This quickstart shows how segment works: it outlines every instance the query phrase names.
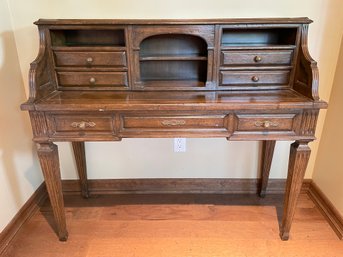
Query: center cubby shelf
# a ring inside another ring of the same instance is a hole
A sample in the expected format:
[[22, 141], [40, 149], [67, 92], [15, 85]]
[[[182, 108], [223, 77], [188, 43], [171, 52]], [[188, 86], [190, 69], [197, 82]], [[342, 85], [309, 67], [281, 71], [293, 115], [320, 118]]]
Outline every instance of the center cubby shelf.
[[221, 49], [224, 50], [291, 50], [296, 48], [296, 46], [294, 45], [285, 45], [265, 44], [228, 44], [223, 44], [222, 42], [221, 47]]
[[193, 35], [177, 34], [163, 34], [149, 37], [141, 42], [139, 56], [140, 75], [140, 80], [146, 83], [156, 81], [190, 81], [202, 86], [205, 84], [206, 80], [208, 60], [207, 44], [202, 38]]
[[196, 60], [202, 61], [206, 61], [207, 59], [207, 57], [206, 56], [188, 55], [156, 55], [154, 56], [140, 56], [140, 61], [198, 61]]
[[150, 81], [164, 81], [162, 80], [169, 81], [174, 80], [190, 81], [190, 80], [202, 82], [206, 82], [207, 66], [207, 62], [198, 61], [191, 60], [183, 61], [177, 60], [179, 61], [148, 61], [140, 63], [141, 73], [141, 80], [145, 82]]

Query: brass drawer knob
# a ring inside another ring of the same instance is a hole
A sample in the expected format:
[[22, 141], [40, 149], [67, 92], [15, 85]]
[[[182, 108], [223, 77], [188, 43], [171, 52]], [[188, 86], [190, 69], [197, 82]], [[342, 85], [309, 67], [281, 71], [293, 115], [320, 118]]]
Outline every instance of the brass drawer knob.
[[255, 56], [254, 59], [255, 63], [256, 61], [257, 63], [262, 61], [262, 57], [260, 56]]
[[96, 123], [87, 121], [83, 121], [81, 122], [73, 122], [71, 123], [71, 127], [81, 129], [91, 128], [96, 126]]
[[93, 62], [93, 58], [92, 57], [88, 57], [86, 60], [87, 64], [91, 64]]
[[250, 79], [254, 82], [258, 82], [260, 80], [258, 76], [254, 76]]
[[268, 120], [266, 121], [256, 121], [254, 125], [257, 127], [269, 128], [272, 127], [277, 127], [280, 125], [276, 122], [268, 121]]
[[89, 82], [92, 86], [93, 85], [96, 83], [96, 79], [93, 77], [92, 76], [89, 80]]
[[186, 123], [186, 121], [184, 120], [164, 120], [160, 123], [162, 123], [162, 125], [167, 126], [178, 126], [185, 125]]

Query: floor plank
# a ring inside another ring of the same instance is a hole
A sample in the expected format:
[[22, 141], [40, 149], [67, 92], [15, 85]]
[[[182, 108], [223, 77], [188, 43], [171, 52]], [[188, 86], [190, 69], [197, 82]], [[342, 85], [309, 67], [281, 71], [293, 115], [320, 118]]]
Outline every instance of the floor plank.
[[306, 194], [302, 194], [299, 199], [289, 242], [284, 242], [279, 239], [279, 226], [282, 210], [282, 195], [268, 195], [264, 200], [254, 195], [207, 195], [203, 194], [191, 195], [182, 195], [116, 195], [94, 196], [89, 199], [83, 199], [79, 196], [69, 195], [65, 197], [67, 223], [70, 235], [67, 242], [59, 242], [54, 231], [52, 212], [48, 200], [41, 208], [23, 227], [11, 244], [4, 256], [9, 257], [28, 257], [39, 256], [58, 257], [62, 256], [77, 257], [156, 257], [194, 256], [201, 257], [245, 257], [249, 256], [278, 257], [288, 256], [319, 257], [323, 256], [338, 257], [343, 256], [343, 242], [339, 240], [314, 204]]

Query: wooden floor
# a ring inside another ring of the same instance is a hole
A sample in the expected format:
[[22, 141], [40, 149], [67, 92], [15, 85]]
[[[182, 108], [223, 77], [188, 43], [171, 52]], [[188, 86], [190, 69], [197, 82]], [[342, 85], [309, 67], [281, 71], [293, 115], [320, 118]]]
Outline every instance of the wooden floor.
[[209, 257], [246, 257], [250, 256], [259, 257], [277, 257], [281, 256], [294, 257], [330, 257], [343, 256], [343, 241], [340, 241], [308, 196], [304, 194], [300, 197], [289, 241], [284, 242], [279, 239], [279, 224], [282, 202], [282, 195], [268, 195], [264, 200], [254, 195], [197, 195], [135, 195], [99, 196], [86, 200], [74, 195], [65, 197], [67, 221], [69, 232], [69, 240], [65, 242], [59, 242], [52, 228], [53, 221], [50, 207], [48, 202], [27, 222], [18, 234], [4, 256], [9, 257], [55, 257], [59, 256], [78, 257]]

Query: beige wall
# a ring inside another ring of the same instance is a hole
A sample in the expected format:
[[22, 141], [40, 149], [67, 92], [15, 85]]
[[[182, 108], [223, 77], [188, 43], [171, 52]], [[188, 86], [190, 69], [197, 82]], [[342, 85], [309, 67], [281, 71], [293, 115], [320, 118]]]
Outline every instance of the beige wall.
[[319, 187], [339, 211], [343, 216], [343, 133], [342, 135], [343, 129], [343, 39], [342, 41], [341, 50], [330, 100], [330, 105], [328, 110], [325, 124], [320, 144], [313, 176], [313, 180]]
[[19, 106], [26, 98], [21, 72], [19, 65], [15, 41], [10, 20], [10, 15], [6, 1], [0, 0], [0, 86], [1, 90], [0, 97], [0, 232], [2, 230], [41, 183], [42, 179], [36, 157], [33, 152], [29, 122], [27, 115], [20, 111]]
[[[156, 0], [128, 0], [124, 1], [112, 0], [93, 1], [87, 0], [76, 0], [72, 1], [64, 0], [55, 1], [37, 0], [24, 1], [16, 0], [8, 0], [22, 76], [25, 86], [26, 93], [28, 93], [27, 79], [29, 64], [37, 55], [38, 47], [38, 34], [32, 22], [39, 18], [210, 18], [233, 17], [286, 17], [307, 16], [315, 21], [310, 30], [310, 49], [313, 56], [320, 63], [320, 94], [325, 100], [329, 98], [339, 46], [339, 42], [342, 32], [340, 28], [343, 18], [341, 11], [343, 7], [343, 1], [339, 0], [241, 0], [219, 0], [215, 1], [203, 0], [174, 0], [170, 1]], [[128, 139], [118, 143], [87, 143], [87, 150], [89, 178], [173, 177], [243, 177], [250, 178], [257, 177], [258, 157], [259, 144], [255, 142], [228, 142], [223, 139], [188, 139], [187, 153], [173, 153], [172, 139]], [[289, 142], [282, 142], [277, 144], [274, 162], [272, 166], [271, 177], [276, 178], [285, 177], [287, 169]], [[76, 178], [76, 173], [70, 147], [67, 143], [60, 143], [63, 178]], [[314, 161], [318, 144], [313, 142], [312, 147], [313, 151], [306, 177], [312, 177]], [[322, 113], [319, 123], [317, 136], [321, 133], [324, 115]], [[24, 89], [18, 89], [17, 93], [23, 94]], [[30, 133], [27, 127], [26, 134]]]

